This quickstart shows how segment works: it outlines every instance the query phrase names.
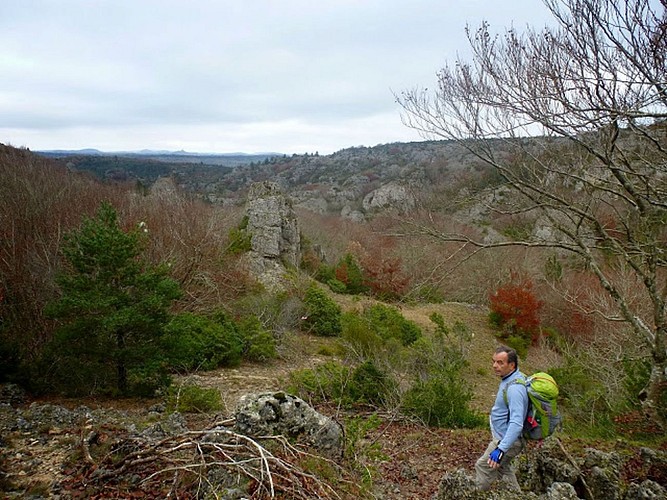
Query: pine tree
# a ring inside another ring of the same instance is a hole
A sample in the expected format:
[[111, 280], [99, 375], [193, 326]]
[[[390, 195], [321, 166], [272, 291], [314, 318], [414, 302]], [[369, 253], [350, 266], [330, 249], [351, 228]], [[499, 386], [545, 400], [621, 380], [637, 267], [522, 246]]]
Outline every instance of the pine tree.
[[144, 382], [138, 373], [157, 363], [160, 355], [157, 342], [168, 319], [168, 307], [180, 294], [179, 285], [167, 276], [165, 266], [153, 267], [142, 260], [142, 233], [137, 230], [125, 232], [121, 229], [115, 209], [109, 203], [103, 203], [94, 219], [85, 219], [80, 229], [66, 236], [62, 252], [70, 268], [57, 278], [62, 294], [59, 300], [49, 305], [49, 313], [61, 321], [52, 345], [57, 383], [72, 392], [85, 392], [116, 391], [120, 394], [130, 394], [133, 389], [130, 379], [132, 373], [140, 384]]

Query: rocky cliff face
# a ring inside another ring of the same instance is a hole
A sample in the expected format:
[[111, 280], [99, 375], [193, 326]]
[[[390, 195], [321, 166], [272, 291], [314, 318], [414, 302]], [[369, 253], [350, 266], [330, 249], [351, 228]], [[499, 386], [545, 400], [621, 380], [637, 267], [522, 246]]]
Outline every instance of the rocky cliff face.
[[247, 257], [248, 263], [251, 271], [263, 285], [270, 289], [279, 289], [286, 269], [290, 267], [297, 267], [300, 261], [301, 253], [300, 232], [297, 218], [292, 206], [291, 200], [286, 197], [277, 183], [265, 181], [251, 185], [246, 204], [247, 230], [251, 236], [251, 249]]

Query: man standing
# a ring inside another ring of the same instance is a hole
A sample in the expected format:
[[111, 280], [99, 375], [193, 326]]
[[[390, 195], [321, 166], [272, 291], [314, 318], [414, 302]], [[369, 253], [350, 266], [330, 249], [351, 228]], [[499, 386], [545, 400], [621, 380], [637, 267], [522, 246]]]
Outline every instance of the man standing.
[[522, 436], [523, 424], [527, 414], [529, 402], [527, 392], [524, 384], [517, 382], [517, 380], [526, 380], [526, 376], [518, 370], [518, 357], [516, 351], [506, 346], [499, 346], [493, 356], [493, 367], [495, 374], [502, 379], [490, 415], [490, 423], [492, 439], [484, 454], [476, 461], [476, 482], [478, 487], [483, 490], [488, 490], [494, 480], [501, 478], [507, 481], [512, 489], [521, 490], [510, 462], [523, 450], [524, 442]]

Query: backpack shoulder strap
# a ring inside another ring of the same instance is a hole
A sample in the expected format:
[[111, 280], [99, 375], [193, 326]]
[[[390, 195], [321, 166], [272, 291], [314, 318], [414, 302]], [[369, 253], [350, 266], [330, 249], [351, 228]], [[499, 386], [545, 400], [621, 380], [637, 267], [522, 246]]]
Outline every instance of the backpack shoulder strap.
[[507, 394], [507, 391], [509, 386], [515, 384], [519, 384], [525, 387], [526, 385], [526, 380], [520, 377], [515, 379], [506, 386], [503, 390], [503, 398], [506, 406], [510, 406], [509, 405]]

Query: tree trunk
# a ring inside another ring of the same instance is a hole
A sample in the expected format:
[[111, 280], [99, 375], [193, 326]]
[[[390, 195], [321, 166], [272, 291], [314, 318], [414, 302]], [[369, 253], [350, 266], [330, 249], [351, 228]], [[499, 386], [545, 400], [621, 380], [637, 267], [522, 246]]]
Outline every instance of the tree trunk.
[[117, 332], [117, 348], [118, 348], [116, 365], [117, 373], [117, 388], [120, 394], [126, 394], [127, 390], [127, 371], [125, 361], [125, 336], [124, 332]]
[[665, 337], [667, 332], [662, 327], [656, 330], [656, 336], [653, 348], [651, 373], [646, 387], [641, 391], [640, 398], [643, 407], [652, 420], [659, 424], [662, 430], [667, 429], [667, 353], [665, 349]]

